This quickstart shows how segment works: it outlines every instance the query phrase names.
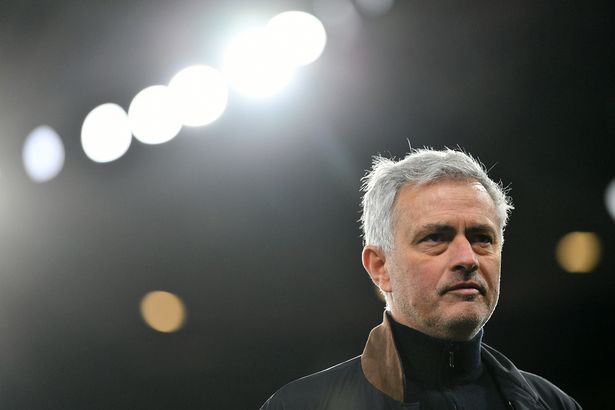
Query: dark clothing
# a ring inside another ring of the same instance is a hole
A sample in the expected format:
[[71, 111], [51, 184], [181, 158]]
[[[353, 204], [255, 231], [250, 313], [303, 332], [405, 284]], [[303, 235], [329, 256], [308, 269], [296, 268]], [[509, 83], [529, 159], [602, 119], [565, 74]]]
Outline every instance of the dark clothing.
[[472, 340], [465, 342], [451, 342], [431, 337], [406, 326], [397, 323], [391, 316], [387, 315], [393, 334], [395, 344], [401, 360], [404, 377], [404, 402], [416, 402], [421, 404], [421, 409], [444, 409], [449, 408], [478, 410], [482, 409], [495, 410], [506, 410], [507, 406], [493, 378], [483, 365], [481, 355], [482, 329]]
[[[555, 409], [582, 409], [575, 401], [548, 381], [536, 375], [519, 370], [502, 354], [481, 342], [481, 335], [469, 342], [449, 344], [396, 324], [386, 314], [383, 323], [372, 330], [362, 355], [333, 367], [289, 383], [273, 395], [260, 410], [328, 410], [433, 409], [512, 409], [516, 410]], [[435, 366], [432, 361], [435, 356], [438, 361]], [[397, 348], [396, 339], [401, 347]]]

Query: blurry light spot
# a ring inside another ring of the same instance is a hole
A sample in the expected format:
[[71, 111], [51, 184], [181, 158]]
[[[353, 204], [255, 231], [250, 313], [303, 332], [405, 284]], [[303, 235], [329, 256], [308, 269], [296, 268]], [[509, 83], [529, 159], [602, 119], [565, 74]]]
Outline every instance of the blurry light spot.
[[358, 9], [366, 15], [377, 16], [383, 15], [390, 11], [394, 4], [394, 0], [355, 0], [355, 5], [356, 3]]
[[605, 192], [605, 202], [607, 210], [613, 219], [615, 219], [615, 179], [613, 179], [609, 184], [606, 189]]
[[231, 42], [225, 51], [223, 67], [223, 72], [225, 76], [237, 91], [245, 95], [255, 97], [266, 97], [277, 93], [289, 83], [294, 73], [294, 67], [284, 56], [280, 49], [280, 45], [267, 30], [261, 29], [242, 33]]
[[143, 319], [149, 326], [158, 331], [167, 333], [174, 332], [180, 329], [185, 322], [186, 310], [183, 303], [179, 297], [171, 293], [164, 291], [152, 291], [144, 296], [141, 302], [140, 308]]
[[176, 74], [169, 83], [170, 88], [174, 94], [177, 106], [178, 114], [183, 124], [189, 126], [203, 126], [211, 123], [220, 117], [223, 113], [226, 107], [228, 98], [228, 90], [225, 79], [220, 72], [208, 66], [202, 65], [188, 67]]
[[23, 146], [22, 157], [25, 169], [29, 177], [36, 182], [45, 182], [50, 180], [57, 176], [62, 169], [64, 164], [65, 156], [64, 146], [59, 135], [50, 127], [46, 126], [40, 126], [33, 130], [27, 137]]
[[326, 44], [326, 32], [322, 23], [314, 16], [308, 13], [297, 11], [287, 11], [274, 16], [267, 25], [267, 29], [274, 40], [278, 43], [279, 51], [284, 59], [287, 59], [291, 65], [305, 65], [311, 63], [317, 59], [322, 53]]
[[94, 108], [86, 117], [83, 123], [81, 134], [81, 139], [82, 147], [87, 156], [95, 162], [109, 162], [119, 158], [126, 153], [130, 145], [132, 138], [128, 116], [124, 109], [117, 104], [107, 103]]
[[313, 6], [315, 11], [322, 21], [331, 37], [343, 42], [347, 45], [352, 45], [356, 43], [361, 26], [362, 19], [351, 0], [313, 0]]
[[157, 85], [148, 87], [138, 93], [133, 99], [129, 107], [128, 114], [131, 130], [136, 139], [146, 144], [158, 144], [166, 142], [175, 137], [181, 129], [181, 122], [177, 114], [172, 94], [167, 86]]
[[590, 232], [571, 232], [562, 237], [558, 243], [556, 250], [556, 257], [559, 264], [565, 271], [573, 273], [586, 273], [591, 271], [596, 267], [600, 260], [601, 254], [601, 244], [597, 234]]
[[374, 291], [377, 298], [382, 302], [386, 304], [386, 299], [383, 292], [376, 286], [374, 286]]

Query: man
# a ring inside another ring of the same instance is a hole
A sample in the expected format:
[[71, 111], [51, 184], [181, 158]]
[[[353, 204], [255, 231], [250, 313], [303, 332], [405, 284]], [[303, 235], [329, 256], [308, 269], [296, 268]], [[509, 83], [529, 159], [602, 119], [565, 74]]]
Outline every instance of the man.
[[364, 177], [362, 224], [365, 245], [362, 254], [363, 265], [374, 283], [384, 295], [387, 305], [383, 322], [371, 331], [362, 355], [310, 376], [291, 382], [278, 391], [263, 405], [262, 410], [279, 410], [478, 409], [581, 409], [574, 400], [548, 381], [536, 375], [519, 370], [500, 352], [482, 343], [483, 327], [493, 313], [499, 297], [501, 255], [504, 229], [513, 206], [503, 187], [490, 179], [481, 164], [465, 153], [451, 150], [439, 151], [423, 149], [414, 151], [398, 162], [379, 157], [375, 159], [372, 170]]

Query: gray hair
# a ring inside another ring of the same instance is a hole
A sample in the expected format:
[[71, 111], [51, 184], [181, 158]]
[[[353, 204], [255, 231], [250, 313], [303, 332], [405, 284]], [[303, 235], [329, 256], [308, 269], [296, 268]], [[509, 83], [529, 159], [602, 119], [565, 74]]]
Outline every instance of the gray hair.
[[480, 183], [486, 190], [495, 203], [496, 210], [502, 233], [507, 223], [508, 217], [513, 207], [511, 198], [507, 195], [508, 191], [501, 183], [497, 183], [490, 179], [484, 166], [476, 159], [465, 152], [447, 149], [441, 151], [430, 149], [414, 149], [402, 160], [397, 161], [379, 156], [374, 157], [372, 167], [362, 179], [363, 183], [361, 189], [364, 193], [362, 200], [362, 206], [361, 225], [363, 232], [364, 245], [374, 245], [380, 247], [387, 255], [393, 248], [393, 208], [399, 190], [406, 185], [423, 185], [443, 180], [475, 181]]

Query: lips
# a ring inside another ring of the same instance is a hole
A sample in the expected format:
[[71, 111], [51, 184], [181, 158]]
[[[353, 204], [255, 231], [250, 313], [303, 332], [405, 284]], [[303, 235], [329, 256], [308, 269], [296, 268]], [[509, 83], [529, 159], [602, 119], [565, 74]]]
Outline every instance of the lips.
[[457, 290], [470, 289], [474, 289], [480, 291], [478, 292], [484, 295], [485, 291], [484, 287], [479, 284], [475, 282], [460, 282], [458, 283], [446, 288], [444, 293], [445, 293]]

